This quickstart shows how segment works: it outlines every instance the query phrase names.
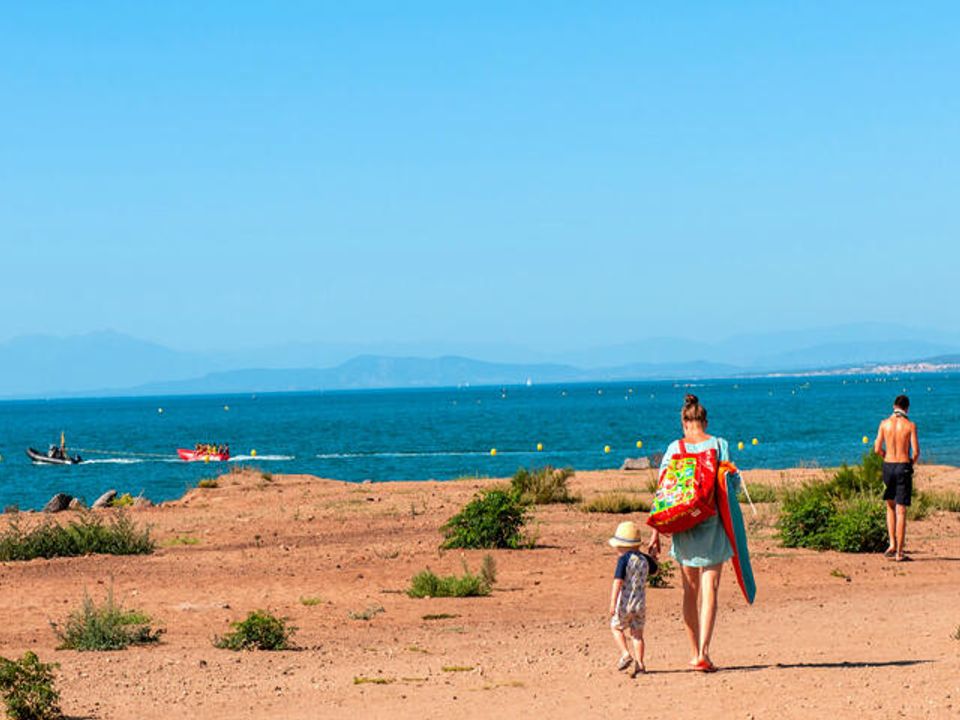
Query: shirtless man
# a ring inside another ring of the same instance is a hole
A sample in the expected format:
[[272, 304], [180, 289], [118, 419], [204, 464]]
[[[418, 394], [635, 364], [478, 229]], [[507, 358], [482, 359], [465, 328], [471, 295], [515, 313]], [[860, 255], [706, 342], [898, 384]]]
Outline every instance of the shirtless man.
[[885, 488], [883, 497], [887, 505], [886, 515], [890, 544], [884, 556], [900, 561], [909, 560], [903, 553], [905, 532], [906, 510], [911, 503], [913, 470], [920, 453], [916, 424], [908, 418], [909, 398], [903, 394], [894, 399], [893, 414], [881, 422], [874, 445], [874, 451], [884, 458], [882, 475]]

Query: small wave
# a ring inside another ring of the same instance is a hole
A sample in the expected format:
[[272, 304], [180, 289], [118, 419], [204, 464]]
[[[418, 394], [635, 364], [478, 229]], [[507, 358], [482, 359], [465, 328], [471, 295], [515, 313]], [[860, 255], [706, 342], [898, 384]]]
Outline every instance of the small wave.
[[261, 455], [259, 454], [255, 456], [251, 455], [244, 455], [232, 456], [229, 460], [229, 462], [247, 461], [291, 461], [295, 459], [295, 456], [289, 455]]
[[83, 460], [82, 464], [137, 464], [145, 462], [143, 459], [133, 458], [99, 458], [95, 459]]
[[[445, 452], [431, 451], [429, 452], [368, 452], [346, 453], [326, 453], [314, 455], [318, 459], [349, 459], [372, 458], [403, 458], [436, 457], [488, 456], [492, 454], [488, 451], [451, 451]], [[549, 453], [541, 451], [498, 450], [496, 456], [544, 455]]]

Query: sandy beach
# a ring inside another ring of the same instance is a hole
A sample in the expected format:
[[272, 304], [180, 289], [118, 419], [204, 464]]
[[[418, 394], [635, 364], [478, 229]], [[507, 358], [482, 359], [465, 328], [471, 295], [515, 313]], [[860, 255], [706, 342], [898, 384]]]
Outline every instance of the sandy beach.
[[[867, 718], [946, 718], [960, 716], [960, 641], [951, 637], [960, 625], [960, 514], [939, 512], [909, 525], [907, 544], [915, 562], [897, 565], [879, 556], [783, 549], [775, 538], [776, 505], [763, 504], [748, 524], [759, 590], [756, 605], [747, 607], [728, 568], [724, 575], [713, 657], [722, 671], [710, 676], [690, 672], [680, 612], [680, 584], [648, 591], [647, 674], [632, 680], [617, 672], [605, 611], [616, 554], [605, 543], [622, 516], [584, 513], [574, 506], [535, 507], [535, 549], [493, 552], [500, 575], [491, 597], [467, 599], [410, 599], [403, 592], [413, 575], [428, 566], [439, 573], [460, 573], [463, 562], [476, 571], [486, 551], [439, 551], [439, 527], [479, 489], [497, 480], [350, 484], [299, 475], [263, 477], [256, 471], [221, 476], [218, 488], [191, 490], [182, 500], [132, 512], [135, 521], [151, 525], [159, 547], [152, 556], [42, 560], [0, 564], [0, 656], [14, 657], [31, 648], [44, 660], [58, 662], [63, 710], [73, 718], [275, 718], [610, 717], [628, 713], [653, 718], [808, 718], [814, 711]], [[159, 645], [105, 653], [60, 652], [51, 625], [79, 606], [85, 589], [101, 600], [110, 584], [123, 605], [145, 611], [167, 630]], [[259, 607], [288, 618], [298, 627], [296, 651], [237, 653], [213, 648], [211, 639]], [[644, 493], [647, 473], [577, 472], [570, 487], [585, 498], [616, 488]], [[960, 468], [923, 466], [916, 477], [919, 489], [958, 489]], [[747, 483], [794, 484], [823, 470], [747, 471]], [[383, 608], [367, 621], [350, 617], [370, 608]]]

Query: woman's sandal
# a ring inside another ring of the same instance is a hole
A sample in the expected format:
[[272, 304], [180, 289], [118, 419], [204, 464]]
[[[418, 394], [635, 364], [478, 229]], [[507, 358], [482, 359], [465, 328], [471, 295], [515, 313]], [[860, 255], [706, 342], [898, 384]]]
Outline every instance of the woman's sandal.
[[712, 673], [717, 671], [717, 667], [709, 660], [704, 659], [699, 661], [691, 667], [695, 670], [701, 672], [708, 673]]
[[640, 663], [634, 662], [633, 668], [630, 674], [630, 677], [633, 678], [637, 677], [638, 674], [645, 674], [646, 672], [645, 667], [641, 667]]

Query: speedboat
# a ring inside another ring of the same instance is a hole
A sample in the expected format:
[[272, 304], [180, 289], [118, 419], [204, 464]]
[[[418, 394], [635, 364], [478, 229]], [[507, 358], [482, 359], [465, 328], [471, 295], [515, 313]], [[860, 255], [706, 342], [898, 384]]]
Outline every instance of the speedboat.
[[59, 453], [51, 454], [51, 452], [44, 453], [32, 448], [27, 448], [26, 453], [31, 461], [37, 464], [71, 465], [81, 463], [82, 459], [80, 455], [70, 456], [65, 453], [61, 454]]

